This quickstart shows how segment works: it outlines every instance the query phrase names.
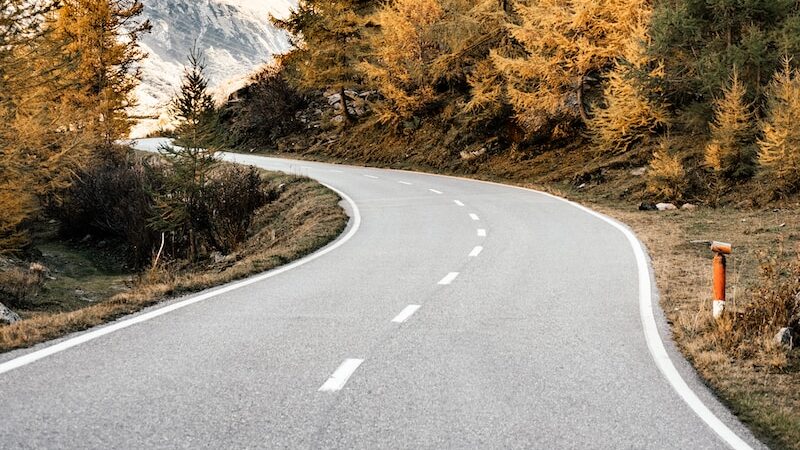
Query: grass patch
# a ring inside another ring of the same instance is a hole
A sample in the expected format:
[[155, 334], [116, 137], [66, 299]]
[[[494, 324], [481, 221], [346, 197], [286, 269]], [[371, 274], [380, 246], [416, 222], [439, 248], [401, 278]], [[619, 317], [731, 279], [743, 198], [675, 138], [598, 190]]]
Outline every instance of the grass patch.
[[278, 199], [257, 211], [246, 241], [233, 253], [201, 262], [190, 268], [174, 268], [133, 276], [120, 267], [98, 258], [96, 251], [50, 241], [41, 248], [42, 256], [51, 266], [38, 294], [28, 299], [18, 310], [23, 320], [12, 325], [0, 326], [0, 352], [26, 347], [99, 325], [156, 304], [168, 297], [212, 287], [272, 269], [307, 255], [335, 239], [345, 228], [349, 219], [339, 204], [339, 195], [308, 178], [269, 172], [263, 173], [272, 187], [282, 186]]

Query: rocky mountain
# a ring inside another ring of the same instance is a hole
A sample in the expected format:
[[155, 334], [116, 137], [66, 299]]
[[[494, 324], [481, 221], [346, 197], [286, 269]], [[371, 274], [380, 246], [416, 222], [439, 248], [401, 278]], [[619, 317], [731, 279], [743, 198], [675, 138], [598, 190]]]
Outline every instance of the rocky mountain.
[[178, 88], [188, 53], [195, 43], [203, 52], [206, 60], [206, 69], [212, 87], [220, 91], [229, 91], [243, 84], [249, 74], [261, 65], [270, 62], [274, 54], [289, 50], [288, 36], [271, 25], [269, 16], [284, 17], [295, 4], [297, 0], [144, 0], [144, 17], [150, 20], [153, 26], [152, 32], [141, 39], [142, 48], [150, 55], [142, 64], [143, 81], [137, 92], [139, 105], [133, 113], [139, 116], [149, 116], [134, 131], [134, 135], [141, 135], [161, 124], [155, 117], [160, 116], [169, 100]]

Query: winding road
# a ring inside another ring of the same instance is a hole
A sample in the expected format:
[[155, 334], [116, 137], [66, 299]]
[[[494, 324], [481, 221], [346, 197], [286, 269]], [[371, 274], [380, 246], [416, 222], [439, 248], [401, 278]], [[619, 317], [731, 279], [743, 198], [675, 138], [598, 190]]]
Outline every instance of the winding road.
[[[344, 235], [320, 252], [274, 272], [167, 303], [111, 324], [30, 349], [0, 355], [0, 448], [636, 448], [764, 448], [704, 387], [673, 345], [652, 284], [649, 264], [639, 243], [626, 227], [581, 207], [546, 194], [500, 185], [424, 174], [229, 154], [225, 159], [313, 177], [341, 193], [352, 220]], [[140, 141], [139, 148], [152, 149], [160, 141]]]

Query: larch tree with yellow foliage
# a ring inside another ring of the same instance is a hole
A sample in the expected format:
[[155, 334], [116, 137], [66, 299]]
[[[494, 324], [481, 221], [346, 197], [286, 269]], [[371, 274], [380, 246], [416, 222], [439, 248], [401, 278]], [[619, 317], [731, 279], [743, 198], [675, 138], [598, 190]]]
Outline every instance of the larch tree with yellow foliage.
[[652, 61], [647, 54], [648, 37], [646, 23], [641, 23], [636, 26], [625, 47], [623, 57], [615, 62], [613, 68], [607, 75], [602, 98], [598, 106], [593, 109], [592, 116], [587, 123], [596, 148], [601, 152], [609, 152], [625, 150], [633, 143], [655, 133], [668, 122], [666, 109], [656, 100], [659, 93], [648, 85], [649, 80], [659, 79], [663, 77], [663, 66]]
[[755, 119], [752, 107], [746, 100], [746, 89], [740, 80], [736, 69], [734, 68], [729, 85], [724, 89], [723, 94], [715, 103], [715, 117], [711, 127], [711, 139], [705, 150], [705, 162], [716, 174], [726, 180], [739, 180], [748, 178], [754, 174], [756, 159], [756, 150], [754, 142], [756, 136]]
[[52, 26], [54, 38], [65, 43], [64, 58], [72, 62], [72, 66], [64, 72], [64, 76], [70, 78], [73, 88], [63, 93], [66, 99], [89, 112], [80, 126], [93, 130], [98, 140], [97, 145], [109, 149], [116, 140], [128, 136], [131, 124], [127, 112], [135, 103], [133, 91], [140, 81], [140, 71], [136, 64], [146, 57], [138, 45], [139, 37], [150, 30], [149, 22], [140, 18], [144, 7], [140, 0], [62, 0]]
[[[500, 44], [505, 34], [505, 18], [507, 13], [496, 0], [400, 0], [384, 5], [372, 18], [379, 28], [379, 32], [372, 35], [370, 59], [359, 66], [370, 82], [387, 100], [376, 107], [381, 121], [395, 125], [403, 122], [408, 123], [437, 107], [446, 96], [452, 95], [461, 99], [469, 96], [471, 89], [478, 97], [473, 104], [467, 98], [463, 109], [469, 113], [486, 109], [497, 96], [495, 86], [488, 85], [496, 75], [487, 64], [489, 49]], [[455, 108], [443, 117], [448, 120], [459, 113], [461, 108]]]
[[787, 195], [798, 191], [800, 187], [800, 127], [798, 127], [798, 118], [800, 118], [800, 71], [791, 68], [789, 59], [785, 58], [782, 70], [775, 75], [768, 91], [768, 110], [766, 118], [762, 123], [763, 137], [758, 143], [759, 147], [759, 160], [764, 180], [779, 194]]
[[336, 89], [341, 97], [341, 113], [347, 123], [352, 121], [346, 90], [361, 86], [362, 75], [356, 68], [365, 56], [367, 43], [366, 36], [370, 25], [365, 15], [372, 10], [377, 2], [373, 0], [302, 0], [298, 6], [286, 20], [272, 19], [275, 24], [291, 33], [294, 37], [295, 50], [282, 58], [296, 70], [292, 77], [295, 84], [306, 89]]
[[520, 123], [531, 132], [537, 131], [555, 119], [563, 120], [590, 119], [586, 109], [585, 92], [588, 78], [600, 75], [610, 69], [617, 60], [623, 56], [633, 30], [647, 19], [651, 9], [647, 0], [532, 0], [528, 4], [516, 3], [514, 7], [520, 23], [509, 25], [511, 34], [524, 48], [526, 56], [518, 58], [509, 58], [495, 52], [493, 60], [509, 82], [509, 97]]
[[85, 134], [73, 126], [81, 111], [59, 101], [58, 96], [66, 86], [59, 75], [66, 65], [60, 58], [61, 44], [54, 41], [46, 20], [58, 5], [54, 2], [41, 2], [34, 4], [21, 0], [6, 0], [0, 4], [0, 204], [2, 211], [0, 215], [0, 253], [20, 251], [28, 242], [27, 225], [38, 212], [42, 203], [46, 202], [60, 189], [67, 185], [85, 160]]

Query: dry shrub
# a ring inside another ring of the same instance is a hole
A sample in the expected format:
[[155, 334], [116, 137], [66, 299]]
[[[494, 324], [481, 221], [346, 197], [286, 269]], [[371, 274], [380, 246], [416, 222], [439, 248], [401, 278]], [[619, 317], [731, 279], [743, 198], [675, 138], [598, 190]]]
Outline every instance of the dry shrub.
[[0, 302], [10, 307], [15, 308], [23, 307], [29, 304], [31, 299], [35, 297], [40, 291], [43, 285], [46, 269], [42, 264], [33, 263], [28, 270], [20, 268], [14, 268], [0, 273]]
[[81, 238], [89, 234], [99, 237], [113, 238], [121, 241], [128, 247], [129, 262], [137, 268], [149, 262], [153, 248], [161, 237], [147, 225], [154, 213], [152, 192], [159, 189], [158, 178], [154, 176], [153, 169], [145, 158], [134, 157], [123, 161], [106, 161], [81, 174], [80, 179], [64, 193], [64, 202], [53, 211], [53, 215], [60, 219], [62, 233], [68, 237]]
[[783, 367], [786, 363], [785, 351], [774, 342], [774, 336], [781, 328], [789, 327], [796, 333], [800, 332], [800, 260], [795, 261], [789, 267], [781, 266], [777, 256], [763, 254], [761, 258], [760, 271], [760, 283], [752, 292], [748, 303], [733, 310], [722, 319], [715, 324], [714, 334], [716, 342], [725, 352], [739, 360], [753, 360], [767, 365]]
[[307, 102], [300, 93], [289, 84], [285, 77], [281, 66], [270, 66], [254, 76], [250, 85], [240, 90], [230, 99], [222, 113], [222, 121], [230, 134], [229, 138], [233, 145], [255, 145], [264, 144], [273, 145], [278, 137], [286, 135], [299, 129], [303, 125], [296, 117], [296, 113], [306, 106]]
[[648, 178], [647, 189], [649, 193], [665, 200], [680, 200], [688, 187], [687, 173], [679, 157], [672, 152], [671, 146], [669, 141], [665, 139], [654, 153], [648, 173]]

